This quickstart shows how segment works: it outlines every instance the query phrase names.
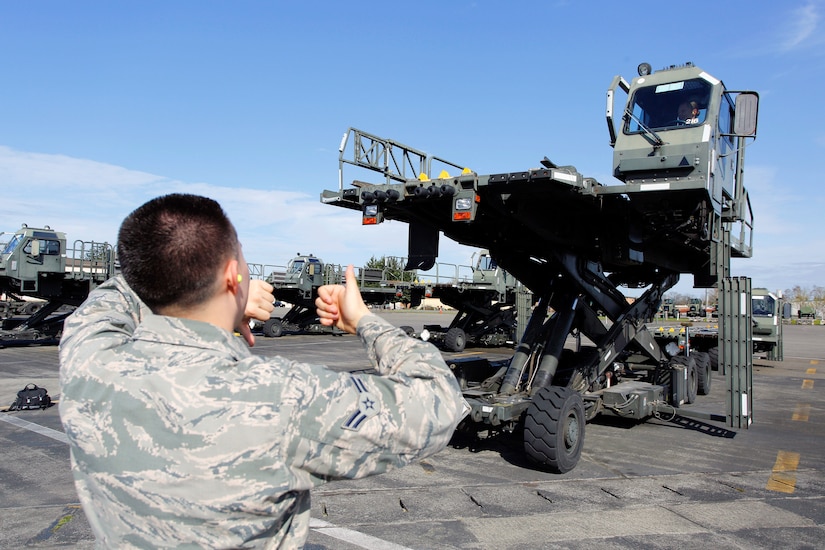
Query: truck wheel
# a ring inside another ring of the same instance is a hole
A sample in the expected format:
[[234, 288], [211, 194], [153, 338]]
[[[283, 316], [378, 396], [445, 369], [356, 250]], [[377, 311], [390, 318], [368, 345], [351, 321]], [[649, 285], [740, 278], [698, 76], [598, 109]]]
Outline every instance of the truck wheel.
[[570, 388], [555, 386], [549, 386], [539, 390], [534, 396], [526, 412], [524, 424], [524, 447], [527, 457], [534, 462], [546, 466], [553, 472], [564, 473], [573, 469], [580, 459], [585, 433], [585, 419], [583, 402], [581, 396]]
[[280, 318], [271, 318], [264, 323], [263, 330], [264, 335], [271, 337], [278, 337], [282, 336], [283, 332], [283, 326]]
[[460, 328], [452, 328], [447, 331], [444, 340], [445, 347], [449, 350], [455, 352], [460, 352], [464, 350], [466, 345], [466, 336], [464, 331]]
[[33, 303], [29, 302], [23, 307], [22, 312], [23, 315], [30, 316], [37, 312], [40, 309], [41, 305], [37, 303]]
[[710, 369], [719, 371], [719, 360], [718, 347], [711, 347], [708, 351], [708, 356], [710, 360]]
[[710, 358], [707, 352], [693, 352], [693, 357], [695, 362], [698, 382], [698, 395], [706, 395], [710, 394], [711, 388], [711, 375], [712, 371], [710, 365]]
[[650, 380], [652, 384], [665, 387], [665, 394], [672, 394], [673, 390], [672, 381], [672, 370], [668, 367], [660, 367], [662, 366], [656, 368], [653, 372]]
[[698, 381], [696, 364], [693, 356], [689, 356], [679, 355], [671, 358], [670, 365], [681, 365], [685, 367], [687, 374], [687, 384], [685, 396], [685, 403], [690, 404], [695, 403], [698, 391]]

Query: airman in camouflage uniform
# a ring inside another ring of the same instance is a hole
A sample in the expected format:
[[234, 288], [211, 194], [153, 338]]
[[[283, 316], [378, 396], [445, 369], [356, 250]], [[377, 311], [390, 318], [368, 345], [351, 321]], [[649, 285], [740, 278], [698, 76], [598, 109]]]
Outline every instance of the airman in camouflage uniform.
[[[60, 347], [61, 373], [60, 415], [71, 446], [72, 466], [80, 499], [100, 547], [125, 548], [199, 547], [218, 548], [299, 548], [308, 536], [311, 488], [330, 479], [355, 478], [381, 473], [438, 452], [446, 445], [463, 413], [463, 401], [457, 382], [433, 345], [412, 338], [377, 316], [358, 310], [357, 330], [375, 374], [336, 372], [322, 366], [251, 354], [244, 342], [230, 331], [205, 321], [153, 313], [120, 275], [94, 290], [80, 308], [67, 319]], [[347, 328], [345, 318], [361, 297], [344, 286], [319, 290], [319, 314], [325, 323]]]

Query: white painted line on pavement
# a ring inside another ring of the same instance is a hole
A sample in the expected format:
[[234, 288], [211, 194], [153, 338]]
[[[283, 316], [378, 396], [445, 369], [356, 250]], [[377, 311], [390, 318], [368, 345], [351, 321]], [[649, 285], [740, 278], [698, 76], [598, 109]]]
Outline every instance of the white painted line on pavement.
[[65, 433], [24, 420], [16, 416], [6, 413], [4, 414], [0, 414], [0, 420], [16, 426], [51, 438], [68, 445], [68, 440]]
[[310, 518], [310, 529], [323, 534], [354, 545], [371, 550], [412, 550], [409, 548], [349, 529], [337, 527], [325, 521], [314, 518]]

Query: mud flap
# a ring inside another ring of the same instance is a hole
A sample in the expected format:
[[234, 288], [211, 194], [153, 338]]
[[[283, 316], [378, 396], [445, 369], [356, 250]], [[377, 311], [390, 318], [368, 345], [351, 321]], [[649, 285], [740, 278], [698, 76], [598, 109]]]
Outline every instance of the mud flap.
[[408, 260], [404, 270], [418, 270], [427, 271], [433, 267], [438, 253], [439, 237], [439, 230], [430, 226], [410, 221], [409, 228], [408, 253]]

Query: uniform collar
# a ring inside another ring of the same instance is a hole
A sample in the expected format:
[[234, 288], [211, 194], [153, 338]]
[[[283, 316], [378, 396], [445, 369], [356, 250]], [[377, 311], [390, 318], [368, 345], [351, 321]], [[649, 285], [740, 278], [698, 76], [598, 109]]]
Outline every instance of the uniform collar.
[[161, 315], [150, 314], [144, 317], [134, 334], [134, 340], [142, 340], [177, 346], [183, 346], [216, 351], [223, 351], [229, 354], [237, 361], [251, 355], [244, 340], [225, 330], [207, 322]]

